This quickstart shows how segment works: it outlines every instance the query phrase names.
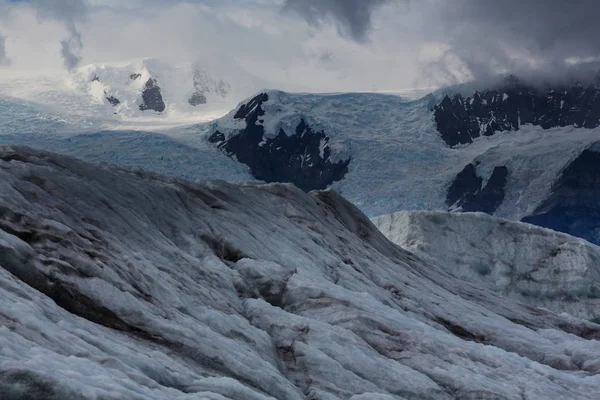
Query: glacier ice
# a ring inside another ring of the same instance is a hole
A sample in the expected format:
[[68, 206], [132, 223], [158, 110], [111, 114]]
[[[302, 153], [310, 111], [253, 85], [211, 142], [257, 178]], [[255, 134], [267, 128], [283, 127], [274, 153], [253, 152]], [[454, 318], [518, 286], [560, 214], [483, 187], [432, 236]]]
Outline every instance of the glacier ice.
[[333, 192], [304, 193], [290, 185], [230, 184], [218, 180], [193, 183], [137, 170], [90, 164], [64, 156], [18, 147], [0, 147], [0, 394], [2, 398], [179, 399], [531, 399], [592, 399], [600, 388], [600, 326], [584, 320], [524, 304], [452, 276], [431, 262], [390, 242], [357, 208]]
[[374, 218], [373, 222], [391, 241], [435, 264], [453, 276], [500, 293], [533, 306], [547, 308], [559, 313], [565, 312], [582, 318], [600, 320], [600, 247], [578, 238], [529, 224], [497, 218], [481, 213], [458, 213], [415, 211], [404, 211]]

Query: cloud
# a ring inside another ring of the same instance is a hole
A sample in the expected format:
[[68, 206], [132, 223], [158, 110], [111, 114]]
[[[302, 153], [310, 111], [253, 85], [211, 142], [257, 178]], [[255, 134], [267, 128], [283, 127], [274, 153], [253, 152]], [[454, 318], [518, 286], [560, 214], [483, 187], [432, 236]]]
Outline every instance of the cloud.
[[325, 22], [332, 20], [336, 22], [339, 32], [343, 35], [359, 42], [363, 42], [367, 39], [372, 23], [371, 19], [373, 11], [382, 5], [396, 0], [287, 0], [283, 7], [283, 12], [292, 11], [297, 13], [303, 17], [312, 25], [319, 26]]
[[600, 26], [597, 22], [597, 12], [598, 2], [594, 0], [455, 0], [431, 2], [440, 11], [430, 14], [437, 28], [429, 33], [434, 35], [433, 39], [444, 42], [449, 46], [449, 50], [462, 60], [476, 78], [485, 78], [499, 70], [514, 71], [529, 75], [540, 74], [546, 78], [565, 74], [571, 60], [583, 60], [600, 57]]
[[600, 25], [595, 22], [595, 0], [237, 0], [33, 0], [22, 2], [0, 0], [0, 23], [3, 35], [10, 39], [11, 68], [74, 68], [80, 64], [130, 60], [145, 57], [155, 57], [172, 63], [200, 61], [240, 65], [251, 74], [268, 80], [273, 88], [296, 91], [349, 91], [378, 89], [385, 90], [448, 84], [474, 78], [485, 80], [499, 73], [515, 72], [519, 75], [557, 79], [565, 76], [572, 62], [598, 58], [600, 51]]
[[0, 34], [0, 66], [6, 65], [10, 64], [10, 59], [7, 54], [6, 47], [6, 37]]
[[62, 23], [69, 33], [69, 37], [60, 41], [61, 47], [61, 53], [65, 67], [70, 70], [78, 66], [81, 60], [81, 53], [83, 49], [83, 44], [81, 34], [77, 29], [76, 24], [84, 20], [88, 13], [88, 5], [81, 0], [33, 0], [31, 3], [35, 9], [39, 18], [43, 20], [48, 19], [54, 20]]
[[80, 33], [74, 30], [69, 38], [61, 41], [61, 55], [62, 55], [65, 67], [70, 71], [78, 66], [81, 60], [81, 54], [83, 46]]
[[[342, 35], [361, 44], [370, 45], [373, 41], [382, 39], [373, 28], [373, 23], [381, 30], [395, 23], [398, 29], [390, 30], [398, 42], [412, 41], [422, 48], [435, 46], [440, 50], [435, 58], [430, 57], [421, 66], [421, 79], [445, 82], [460, 81], [470, 77], [484, 81], [500, 73], [514, 72], [530, 78], [543, 79], [562, 79], [571, 73], [573, 61], [598, 59], [600, 55], [600, 26], [597, 22], [598, 0], [358, 0], [286, 0], [283, 7], [284, 11], [294, 11], [314, 27], [325, 28], [327, 21], [333, 21]], [[375, 11], [388, 4], [408, 5], [394, 10], [387, 8], [385, 13]]]

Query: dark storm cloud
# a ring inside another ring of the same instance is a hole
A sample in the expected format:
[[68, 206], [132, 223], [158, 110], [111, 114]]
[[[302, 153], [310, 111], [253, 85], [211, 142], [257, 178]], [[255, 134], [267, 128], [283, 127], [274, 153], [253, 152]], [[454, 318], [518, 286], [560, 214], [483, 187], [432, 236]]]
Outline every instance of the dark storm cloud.
[[597, 24], [598, 0], [454, 0], [445, 2], [442, 11], [437, 40], [445, 38], [450, 50], [465, 64], [476, 78], [485, 78], [499, 69], [512, 70], [525, 74], [534, 73], [545, 79], [564, 74], [567, 68], [566, 60], [575, 58], [579, 59], [594, 58], [600, 56], [600, 24]]
[[51, 19], [62, 23], [70, 34], [69, 38], [61, 41], [61, 53], [66, 69], [71, 70], [77, 66], [81, 59], [81, 53], [83, 46], [81, 35], [76, 26], [76, 23], [82, 21], [87, 15], [88, 9], [82, 0], [33, 0], [32, 3], [40, 19]]
[[398, 0], [287, 0], [283, 8], [284, 11], [295, 11], [307, 20], [311, 24], [318, 26], [330, 19], [334, 20], [337, 24], [338, 29], [341, 34], [361, 43], [366, 40], [371, 26], [371, 16], [373, 11], [381, 5]]
[[365, 42], [369, 34], [373, 12], [386, 3], [409, 3], [406, 16], [419, 23], [408, 25], [416, 31], [411, 32], [414, 39], [445, 44], [448, 49], [437, 62], [426, 65], [423, 72], [452, 79], [456, 74], [452, 60], [458, 59], [476, 79], [485, 79], [504, 70], [546, 79], [564, 75], [569, 68], [566, 60], [594, 58], [600, 56], [600, 25], [598, 21], [599, 0], [374, 0], [287, 0], [283, 10], [293, 10], [302, 16], [310, 23], [317, 26], [333, 18], [343, 35], [359, 42]]

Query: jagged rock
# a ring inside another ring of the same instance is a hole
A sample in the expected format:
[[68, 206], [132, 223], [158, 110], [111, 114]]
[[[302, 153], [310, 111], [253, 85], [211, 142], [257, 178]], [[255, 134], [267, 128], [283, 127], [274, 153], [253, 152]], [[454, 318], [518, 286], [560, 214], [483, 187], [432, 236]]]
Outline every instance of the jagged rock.
[[452, 97], [446, 95], [435, 109], [435, 119], [437, 128], [445, 142], [450, 146], [470, 143], [476, 138], [482, 135], [489, 136], [501, 131], [518, 131], [523, 124], [537, 125], [545, 129], [569, 126], [592, 128], [600, 126], [600, 89], [594, 84], [587, 86], [580, 84], [558, 87], [546, 90], [526, 85], [515, 77], [509, 77], [500, 88], [476, 92], [473, 96], [465, 98], [459, 94]]
[[142, 91], [142, 102], [139, 107], [140, 111], [152, 110], [158, 112], [162, 112], [165, 110], [166, 106], [163, 100], [160, 87], [157, 84], [155, 79], [149, 78], [145, 85], [144, 89]]
[[105, 97], [106, 99], [112, 106], [116, 106], [120, 104], [120, 100], [114, 96], [107, 93], [105, 93]]
[[261, 120], [265, 114], [262, 104], [269, 98], [267, 93], [262, 93], [241, 105], [232, 118], [246, 121], [245, 128], [228, 138], [221, 132], [217, 130], [209, 137], [209, 141], [230, 156], [235, 156], [237, 160], [249, 166], [254, 177], [265, 182], [290, 182], [305, 191], [325, 188], [335, 181], [341, 180], [348, 171], [349, 159], [336, 162], [332, 161], [331, 156], [330, 140], [323, 131], [316, 131], [311, 128], [304, 119], [299, 122], [293, 134], [289, 134], [281, 128], [275, 137], [265, 138], [265, 130]]
[[476, 165], [472, 164], [468, 164], [456, 177], [447, 191], [446, 204], [454, 209], [458, 209], [465, 212], [474, 211], [481, 211], [492, 215], [502, 203], [504, 199], [508, 173], [508, 169], [504, 166], [495, 167], [489, 179], [483, 187], [483, 179], [477, 175]]

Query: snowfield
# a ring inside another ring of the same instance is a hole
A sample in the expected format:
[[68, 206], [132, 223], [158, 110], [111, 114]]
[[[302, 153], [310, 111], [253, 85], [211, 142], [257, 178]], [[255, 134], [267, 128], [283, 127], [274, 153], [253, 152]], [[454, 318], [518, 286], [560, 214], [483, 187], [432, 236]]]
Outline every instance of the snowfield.
[[547, 308], [559, 313], [564, 312], [586, 319], [600, 321], [600, 248], [584, 240], [533, 225], [496, 218], [482, 213], [413, 212], [403, 211], [391, 215], [376, 217], [372, 221], [388, 239], [458, 278], [498, 292], [532, 306]]
[[0, 396], [4, 399], [287, 399], [594, 399], [600, 388], [600, 325], [524, 304], [452, 276], [443, 270], [444, 259], [426, 260], [389, 242], [356, 207], [331, 191], [307, 194], [289, 185], [230, 184], [218, 181], [192, 183], [140, 171], [87, 163], [71, 158], [19, 147], [0, 147]]

